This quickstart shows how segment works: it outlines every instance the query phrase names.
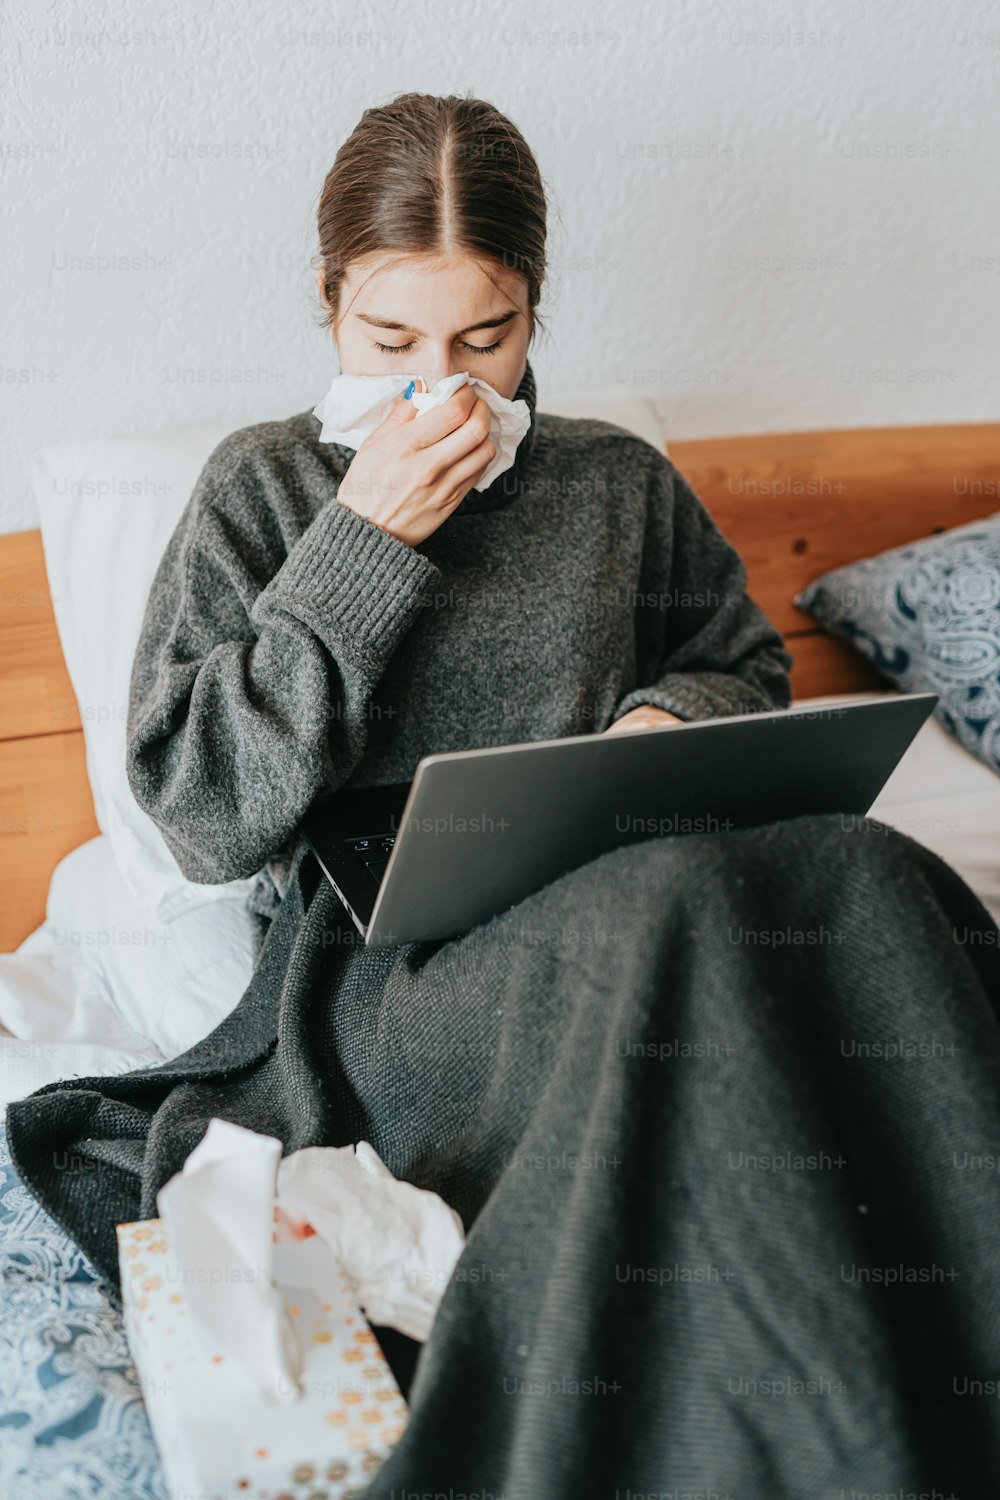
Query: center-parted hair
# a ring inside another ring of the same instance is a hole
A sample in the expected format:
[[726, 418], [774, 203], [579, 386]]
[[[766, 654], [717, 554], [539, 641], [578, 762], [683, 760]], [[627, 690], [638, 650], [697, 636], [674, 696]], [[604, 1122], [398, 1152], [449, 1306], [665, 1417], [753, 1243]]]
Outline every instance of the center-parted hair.
[[354, 261], [367, 255], [393, 256], [465, 254], [479, 262], [484, 274], [495, 280], [496, 267], [521, 274], [527, 284], [531, 336], [544, 325], [536, 312], [546, 272], [546, 197], [536, 159], [516, 126], [492, 104], [477, 98], [408, 92], [381, 106], [366, 109], [354, 130], [338, 151], [321, 191], [317, 213], [319, 245], [317, 268], [322, 270], [325, 292], [320, 323], [334, 331], [346, 310], [339, 305], [345, 273]]

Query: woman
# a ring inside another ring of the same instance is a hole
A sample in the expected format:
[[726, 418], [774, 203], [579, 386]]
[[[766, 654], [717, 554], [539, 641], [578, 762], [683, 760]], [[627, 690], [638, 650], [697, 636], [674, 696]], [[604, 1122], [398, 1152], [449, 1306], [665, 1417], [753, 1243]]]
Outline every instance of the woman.
[[[262, 943], [252, 983], [231, 1017], [187, 1055], [147, 1074], [53, 1085], [10, 1108], [10, 1144], [23, 1177], [113, 1282], [115, 1222], [155, 1213], [155, 1195], [217, 1114], [280, 1137], [287, 1149], [368, 1139], [395, 1173], [439, 1191], [463, 1216], [469, 1241], [415, 1372], [408, 1430], [365, 1494], [441, 1491], [536, 1497], [701, 1493], [774, 1498], [928, 1487], [970, 1495], [1000, 1477], [997, 1415], [951, 1393], [952, 1375], [996, 1372], [1000, 1299], [984, 1253], [983, 1214], [995, 1188], [946, 1168], [951, 1148], [986, 1149], [998, 1139], [997, 951], [954, 935], [994, 928], [972, 891], [933, 854], [870, 819], [798, 818], [738, 832], [643, 840], [594, 860], [458, 939], [367, 951], [297, 833], [304, 813], [323, 792], [408, 779], [422, 753], [779, 708], [790, 704], [790, 659], [779, 633], [746, 593], [744, 566], [681, 475], [654, 449], [610, 423], [538, 416], [529, 360], [545, 265], [545, 199], [536, 163], [515, 125], [483, 101], [408, 94], [366, 114], [338, 154], [319, 200], [319, 288], [345, 373], [417, 372], [430, 382], [461, 369], [528, 403], [533, 419], [510, 471], [474, 490], [492, 457], [486, 406], [469, 384], [419, 420], [403, 398], [357, 451], [320, 441], [312, 411], [229, 436], [208, 460], [153, 586], [135, 662], [127, 742], [130, 783], [190, 879], [212, 883], [255, 874]], [[903, 1077], [841, 1045], [897, 1031], [932, 1033], [957, 1050]], [[942, 1261], [959, 1277], [889, 1293], [881, 1280], [842, 1269]], [[779, 927], [801, 938], [783, 949], [766, 936]], [[57, 1172], [56, 1147], [87, 1169]]]

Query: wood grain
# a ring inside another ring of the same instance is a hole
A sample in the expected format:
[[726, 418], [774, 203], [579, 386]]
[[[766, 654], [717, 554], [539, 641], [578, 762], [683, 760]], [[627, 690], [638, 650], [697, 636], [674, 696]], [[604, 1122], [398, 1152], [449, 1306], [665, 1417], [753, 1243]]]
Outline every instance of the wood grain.
[[0, 538], [0, 740], [60, 733], [81, 727], [78, 709], [59, 640], [46, 571], [40, 530], [18, 532]]
[[832, 568], [994, 513], [1000, 508], [1000, 423], [970, 425], [853, 429], [676, 442], [669, 445], [669, 455], [746, 561], [749, 591], [783, 633], [815, 629], [815, 621], [793, 605], [792, 599], [809, 581]]
[[44, 920], [51, 870], [65, 854], [99, 833], [87, 775], [82, 730], [0, 742], [0, 952], [12, 951]]

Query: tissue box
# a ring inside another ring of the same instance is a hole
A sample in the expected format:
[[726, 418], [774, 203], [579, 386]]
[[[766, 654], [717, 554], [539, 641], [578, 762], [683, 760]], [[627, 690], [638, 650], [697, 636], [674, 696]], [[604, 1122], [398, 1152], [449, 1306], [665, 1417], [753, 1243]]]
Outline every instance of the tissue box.
[[319, 1236], [274, 1244], [274, 1275], [295, 1317], [306, 1349], [302, 1397], [283, 1405], [257, 1390], [244, 1369], [220, 1350], [212, 1351], [185, 1298], [180, 1264], [170, 1250], [163, 1219], [120, 1224], [117, 1229], [125, 1328], [172, 1500], [287, 1500], [315, 1492], [336, 1500], [362, 1490], [404, 1429], [408, 1409], [375, 1337], [357, 1305], [335, 1255]]

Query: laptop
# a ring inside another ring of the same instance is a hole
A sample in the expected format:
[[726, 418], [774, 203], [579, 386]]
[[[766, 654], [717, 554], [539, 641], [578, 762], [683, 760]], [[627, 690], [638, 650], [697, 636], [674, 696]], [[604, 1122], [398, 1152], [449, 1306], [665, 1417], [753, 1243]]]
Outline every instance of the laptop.
[[939, 698], [927, 692], [810, 707], [808, 700], [787, 709], [658, 726], [424, 755], [411, 781], [365, 788], [341, 788], [315, 801], [301, 829], [367, 946], [376, 947], [451, 938], [502, 912], [565, 873], [613, 848], [649, 837], [729, 830], [807, 814], [865, 815]]

